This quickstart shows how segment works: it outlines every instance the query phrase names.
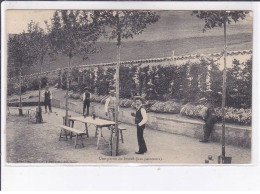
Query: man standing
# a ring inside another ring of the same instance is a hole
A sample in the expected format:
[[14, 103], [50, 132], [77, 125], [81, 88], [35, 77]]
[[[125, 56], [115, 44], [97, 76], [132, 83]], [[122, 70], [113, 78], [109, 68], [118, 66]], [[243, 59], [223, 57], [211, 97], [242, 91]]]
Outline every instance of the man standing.
[[116, 103], [115, 90], [110, 90], [109, 94], [111, 95], [106, 99], [105, 106], [105, 113], [107, 117], [108, 115], [109, 120], [114, 121], [115, 121], [115, 107]]
[[89, 92], [89, 88], [87, 87], [84, 88], [83, 99], [83, 116], [85, 116], [85, 112], [85, 111], [87, 107], [87, 113], [86, 115], [89, 116], [90, 101], [91, 97], [91, 93]]
[[146, 144], [144, 139], [143, 134], [145, 127], [145, 125], [148, 119], [147, 116], [146, 111], [143, 105], [144, 104], [144, 100], [141, 96], [137, 96], [133, 99], [135, 99], [136, 107], [136, 113], [133, 113], [130, 115], [135, 116], [135, 122], [137, 125], [137, 138], [139, 147], [139, 151], [134, 153], [138, 154], [143, 154], [148, 151], [147, 150]]
[[49, 86], [46, 86], [45, 91], [43, 94], [45, 107], [45, 112], [47, 112], [47, 105], [49, 108], [49, 112], [52, 112], [51, 106], [52, 94], [50, 90], [49, 91]]
[[214, 108], [211, 103], [210, 104], [206, 98], [203, 98], [199, 100], [199, 104], [200, 103], [204, 105], [204, 108], [202, 110], [203, 119], [205, 122], [204, 127], [203, 125], [204, 137], [200, 142], [205, 143], [207, 143], [209, 139], [211, 133], [217, 120]]

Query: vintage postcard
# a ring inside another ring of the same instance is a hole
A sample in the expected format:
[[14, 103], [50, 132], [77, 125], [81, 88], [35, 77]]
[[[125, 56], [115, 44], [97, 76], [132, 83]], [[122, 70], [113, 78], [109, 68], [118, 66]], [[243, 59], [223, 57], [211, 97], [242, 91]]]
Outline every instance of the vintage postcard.
[[153, 10], [141, 9], [137, 10], [121, 9], [90, 9], [84, 6], [80, 9], [9, 9], [5, 11], [6, 31], [6, 125], [4, 130], [6, 155], [5, 160], [8, 165], [23, 164], [126, 164], [130, 163], [147, 164], [251, 164], [252, 128], [253, 10]]

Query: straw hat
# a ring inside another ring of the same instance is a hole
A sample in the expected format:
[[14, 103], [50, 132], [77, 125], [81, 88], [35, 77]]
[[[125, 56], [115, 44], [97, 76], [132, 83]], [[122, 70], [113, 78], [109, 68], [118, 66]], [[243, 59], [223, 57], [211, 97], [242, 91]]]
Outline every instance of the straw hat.
[[142, 100], [140, 101], [144, 104], [145, 103], [145, 99], [143, 97], [139, 96], [135, 96], [134, 99], [134, 101], [138, 100]]
[[109, 92], [110, 94], [114, 94], [115, 92], [115, 90], [110, 90]]
[[200, 103], [204, 103], [208, 101], [207, 99], [203, 97], [204, 98], [202, 98], [197, 102]]

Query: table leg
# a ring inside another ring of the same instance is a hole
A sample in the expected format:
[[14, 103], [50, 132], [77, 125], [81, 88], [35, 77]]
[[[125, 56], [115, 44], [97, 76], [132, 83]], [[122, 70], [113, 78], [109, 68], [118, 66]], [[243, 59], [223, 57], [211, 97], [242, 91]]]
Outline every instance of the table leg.
[[98, 133], [98, 127], [96, 127], [95, 138], [97, 137]]
[[122, 143], [124, 143], [122, 130], [120, 130], [121, 139]]
[[[74, 121], [72, 119], [71, 124], [71, 128], [75, 127], [74, 126]], [[72, 139], [72, 132], [70, 132], [70, 139]]]
[[77, 145], [78, 135], [76, 135], [75, 142], [75, 149]]
[[88, 127], [87, 123], [85, 123], [85, 127], [87, 138], [89, 138]]
[[110, 137], [109, 144], [110, 150], [110, 154], [112, 157], [113, 145], [113, 126], [111, 126], [109, 127], [110, 131]]
[[102, 128], [101, 127], [97, 129], [99, 130], [98, 134], [97, 147], [97, 149], [99, 149], [100, 141], [102, 137], [101, 135], [102, 131]]

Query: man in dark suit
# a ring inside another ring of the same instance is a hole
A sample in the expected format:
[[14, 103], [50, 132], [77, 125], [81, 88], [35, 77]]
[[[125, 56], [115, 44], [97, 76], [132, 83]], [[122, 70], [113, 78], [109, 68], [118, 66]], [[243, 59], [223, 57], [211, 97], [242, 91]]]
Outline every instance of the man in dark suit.
[[45, 91], [43, 94], [45, 107], [45, 112], [47, 112], [47, 107], [49, 107], [49, 112], [52, 112], [51, 103], [52, 98], [52, 94], [50, 90], [49, 91], [49, 86], [46, 86]]
[[205, 122], [204, 127], [203, 125], [204, 137], [200, 142], [205, 143], [207, 143], [209, 140], [210, 135], [214, 127], [215, 122], [216, 124], [217, 119], [214, 108], [210, 102], [205, 98], [203, 98], [199, 100], [200, 105], [201, 104], [203, 104], [204, 107], [202, 111], [203, 119]]
[[89, 92], [89, 88], [87, 87], [84, 88], [83, 99], [83, 116], [85, 116], [85, 112], [85, 111], [87, 107], [87, 113], [86, 115], [89, 116], [90, 101], [91, 97], [91, 93]]
[[145, 125], [147, 121], [148, 120], [146, 111], [144, 107], [144, 98], [141, 97], [141, 96], [138, 96], [134, 97], [136, 105], [136, 113], [133, 113], [130, 115], [135, 116], [135, 122], [137, 125], [137, 137], [139, 148], [138, 152], [134, 152], [137, 154], [143, 154], [148, 151], [147, 150], [146, 144], [144, 139], [143, 134], [145, 127]]

